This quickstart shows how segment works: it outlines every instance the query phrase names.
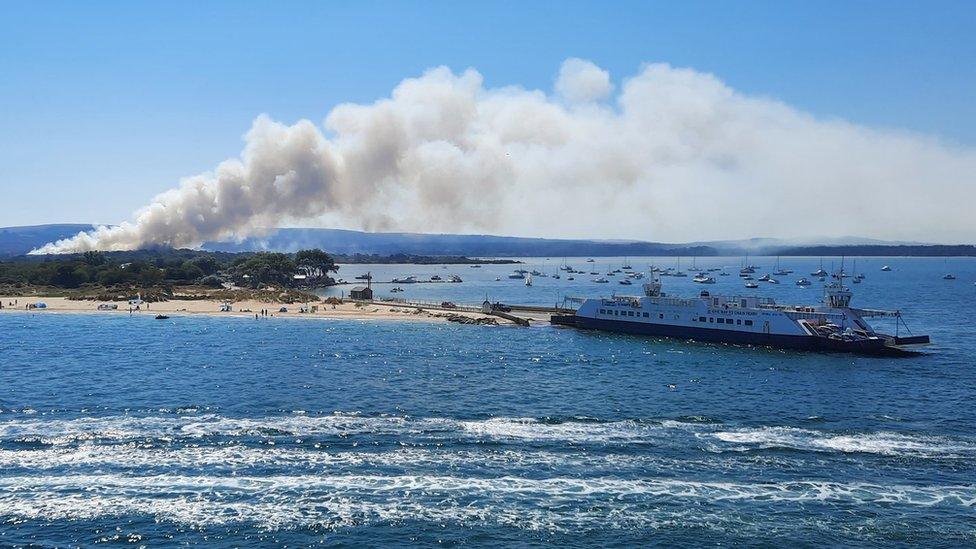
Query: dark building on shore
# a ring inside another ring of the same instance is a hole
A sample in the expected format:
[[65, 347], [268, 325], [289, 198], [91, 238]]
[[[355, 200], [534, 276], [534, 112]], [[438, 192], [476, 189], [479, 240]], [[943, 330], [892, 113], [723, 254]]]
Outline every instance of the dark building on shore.
[[373, 300], [373, 294], [372, 289], [368, 286], [354, 286], [350, 291], [350, 297], [355, 300]]

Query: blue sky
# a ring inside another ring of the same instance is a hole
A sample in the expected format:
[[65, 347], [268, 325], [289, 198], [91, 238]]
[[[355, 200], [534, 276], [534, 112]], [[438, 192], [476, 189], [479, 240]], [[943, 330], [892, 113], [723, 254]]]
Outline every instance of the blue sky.
[[119, 222], [184, 176], [211, 169], [218, 161], [240, 154], [241, 136], [260, 112], [289, 123], [304, 117], [318, 123], [338, 102], [368, 102], [387, 95], [398, 82], [436, 65], [480, 70], [488, 87], [512, 85], [549, 90], [563, 59], [574, 56], [589, 59], [608, 70], [615, 80], [634, 74], [643, 62], [663, 62], [713, 73], [739, 92], [774, 98], [823, 118], [840, 118], [868, 126], [905, 129], [966, 146], [976, 145], [976, 2], [490, 2], [213, 2], [7, 2], [0, 20], [0, 190], [0, 226], [57, 222]]

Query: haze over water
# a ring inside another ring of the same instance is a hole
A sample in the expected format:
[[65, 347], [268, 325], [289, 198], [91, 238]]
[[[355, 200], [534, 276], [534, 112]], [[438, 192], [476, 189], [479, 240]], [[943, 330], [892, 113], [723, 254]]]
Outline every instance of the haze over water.
[[[147, 315], [2, 314], [0, 327], [0, 544], [83, 545], [104, 541], [156, 545], [191, 542], [230, 547], [259, 542], [281, 544], [519, 543], [549, 541], [571, 546], [656, 544], [895, 545], [957, 546], [975, 543], [976, 379], [969, 308], [976, 291], [976, 260], [871, 258], [857, 260], [867, 279], [854, 287], [856, 306], [904, 310], [911, 330], [932, 335], [934, 345], [923, 355], [903, 360], [688, 343], [539, 326], [526, 329], [409, 322], [176, 317], [162, 323]], [[344, 266], [340, 272], [347, 280], [370, 269], [380, 277], [459, 273], [463, 284], [410, 285], [402, 297], [479, 303], [485, 296], [507, 302], [550, 304], [556, 296], [639, 292], [639, 286], [592, 285], [590, 275], [576, 275], [579, 283], [537, 277], [532, 288], [504, 277], [514, 266], [485, 266], [477, 270], [466, 266]], [[820, 285], [802, 289], [792, 282], [819, 267], [818, 259], [782, 259], [796, 274], [758, 292], [788, 302], [817, 302]], [[731, 275], [706, 288], [684, 279], [664, 278], [665, 290], [683, 296], [702, 290], [743, 293], [737, 258], [707, 258], [699, 266], [728, 265]], [[603, 273], [621, 260], [585, 263], [581, 257], [567, 262]], [[524, 266], [554, 273], [563, 260], [539, 258]], [[757, 258], [758, 274], [772, 270], [773, 258]], [[650, 258], [629, 258], [635, 269], [647, 270]], [[665, 268], [675, 264], [671, 258], [652, 260]], [[959, 280], [940, 280], [948, 268]]]

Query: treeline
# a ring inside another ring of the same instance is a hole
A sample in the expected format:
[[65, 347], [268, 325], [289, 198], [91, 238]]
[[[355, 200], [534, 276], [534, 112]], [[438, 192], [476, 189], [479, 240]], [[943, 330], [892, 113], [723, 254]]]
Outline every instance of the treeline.
[[92, 251], [79, 254], [48, 256], [24, 256], [0, 262], [0, 285], [19, 287], [26, 286], [44, 286], [65, 289], [74, 289], [88, 286], [149, 288], [162, 286], [199, 285], [217, 288], [231, 285], [240, 287], [257, 288], [268, 285], [292, 288], [331, 284], [335, 281], [328, 275], [338, 270], [335, 260], [327, 253], [317, 248], [291, 254], [264, 252], [242, 254], [216, 253], [188, 250], [145, 250], [130, 252], [102, 252]]
[[513, 264], [522, 262], [510, 259], [475, 259], [463, 256], [452, 255], [446, 256], [436, 256], [405, 254], [401, 253], [385, 255], [355, 253], [357, 254], [337, 254], [333, 256], [337, 263], [356, 264], [416, 264], [420, 265], [441, 264]]
[[767, 255], [796, 256], [835, 256], [912, 257], [969, 257], [976, 256], [976, 246], [970, 245], [849, 245], [847, 246], [812, 246], [785, 248]]

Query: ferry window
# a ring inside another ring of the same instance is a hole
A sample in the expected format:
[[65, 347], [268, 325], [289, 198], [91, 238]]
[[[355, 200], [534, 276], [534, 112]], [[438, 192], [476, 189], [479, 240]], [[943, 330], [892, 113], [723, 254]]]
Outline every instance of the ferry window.
[[742, 323], [741, 319], [737, 319], [736, 322], [737, 325], [741, 325]]
[[702, 322], [706, 322], [706, 317], [702, 316], [703, 317], [699, 317], [699, 321]]
[[753, 324], [753, 321], [751, 320], [745, 320], [745, 325], [750, 326], [754, 325]]
[[713, 317], [709, 317], [709, 321], [710, 323], [714, 322], [714, 318]]
[[664, 319], [664, 316], [662, 312], [660, 315], [659, 313], [659, 319]]
[[644, 318], [648, 318], [649, 317], [649, 313], [645, 312], [644, 311], [643, 316]]
[[603, 309], [599, 309], [599, 314], [605, 314], [605, 310]]
[[628, 311], [628, 316], [634, 316], [634, 311]]

